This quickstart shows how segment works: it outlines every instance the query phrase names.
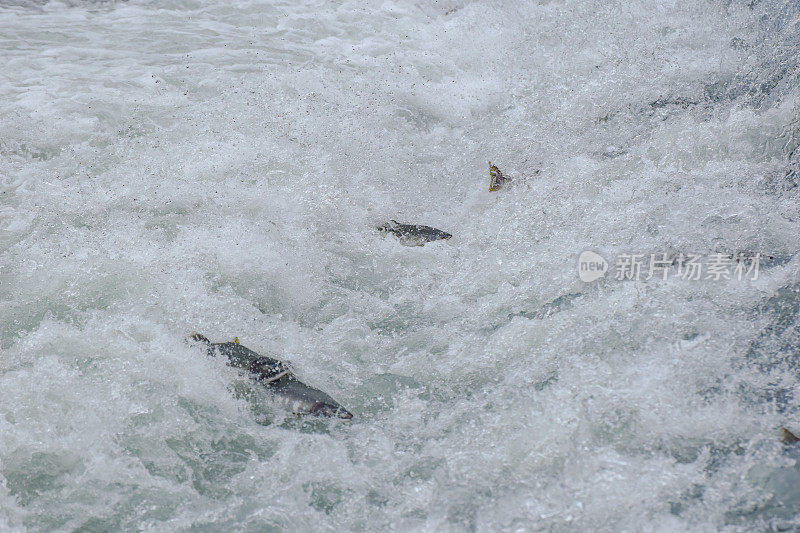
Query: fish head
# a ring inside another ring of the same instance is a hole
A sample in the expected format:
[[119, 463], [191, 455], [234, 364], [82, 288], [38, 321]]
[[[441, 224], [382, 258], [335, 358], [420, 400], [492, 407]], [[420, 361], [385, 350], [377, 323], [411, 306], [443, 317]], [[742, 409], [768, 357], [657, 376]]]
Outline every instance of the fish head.
[[319, 401], [314, 404], [309, 411], [309, 414], [316, 416], [322, 416], [331, 418], [352, 419], [353, 415], [343, 407], [335, 402], [331, 403], [332, 402]]

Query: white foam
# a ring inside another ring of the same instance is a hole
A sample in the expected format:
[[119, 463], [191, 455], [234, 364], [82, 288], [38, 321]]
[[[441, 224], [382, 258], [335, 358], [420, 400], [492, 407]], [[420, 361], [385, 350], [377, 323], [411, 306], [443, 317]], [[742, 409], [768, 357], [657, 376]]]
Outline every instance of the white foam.
[[[320, 530], [680, 529], [760, 528], [776, 508], [797, 510], [800, 504], [787, 484], [794, 472], [774, 442], [775, 427], [800, 423], [796, 399], [784, 396], [798, 386], [789, 340], [798, 329], [790, 314], [798, 271], [797, 192], [784, 176], [798, 137], [797, 7], [779, 2], [708, 4], [444, 1], [176, 2], [4, 2], [0, 12], [0, 376], [0, 529], [265, 529]], [[350, 422], [301, 422], [267, 404], [260, 412], [236, 394], [237, 373], [182, 340], [195, 329], [220, 342], [234, 337], [263, 354], [290, 360], [301, 379], [329, 393], [357, 416]], [[613, 259], [622, 253], [759, 252], [777, 257], [756, 282], [615, 281]], [[434, 226], [454, 234], [449, 241], [408, 249], [374, 228], [389, 219]], [[591, 285], [579, 281], [575, 264], [585, 249], [609, 260], [607, 277]], [[506, 191], [488, 193], [489, 160], [515, 179]]]

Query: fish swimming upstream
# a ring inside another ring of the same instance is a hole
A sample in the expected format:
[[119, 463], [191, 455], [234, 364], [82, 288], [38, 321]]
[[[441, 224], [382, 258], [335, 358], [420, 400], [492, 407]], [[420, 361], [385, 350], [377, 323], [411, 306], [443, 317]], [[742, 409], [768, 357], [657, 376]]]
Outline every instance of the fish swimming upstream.
[[402, 245], [409, 246], [422, 246], [429, 242], [450, 239], [453, 235], [429, 226], [420, 225], [402, 224], [394, 220], [390, 220], [389, 222], [379, 227], [378, 230], [384, 233], [390, 233], [396, 236]]
[[253, 380], [263, 385], [272, 392], [281, 404], [295, 414], [351, 419], [353, 415], [326, 393], [308, 386], [301, 382], [292, 374], [288, 365], [284, 362], [263, 356], [239, 344], [238, 338], [231, 342], [213, 343], [206, 337], [198, 333], [191, 333], [190, 339], [204, 343], [210, 356], [223, 355], [227, 357], [229, 365], [246, 371]]

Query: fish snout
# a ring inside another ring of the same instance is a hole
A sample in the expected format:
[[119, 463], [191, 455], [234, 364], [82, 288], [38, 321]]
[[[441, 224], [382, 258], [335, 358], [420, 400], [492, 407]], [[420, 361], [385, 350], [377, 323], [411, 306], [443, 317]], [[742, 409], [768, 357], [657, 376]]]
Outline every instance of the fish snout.
[[323, 402], [316, 402], [309, 411], [309, 414], [316, 416], [322, 416], [334, 418], [348, 419], [352, 419], [353, 415], [341, 406]]

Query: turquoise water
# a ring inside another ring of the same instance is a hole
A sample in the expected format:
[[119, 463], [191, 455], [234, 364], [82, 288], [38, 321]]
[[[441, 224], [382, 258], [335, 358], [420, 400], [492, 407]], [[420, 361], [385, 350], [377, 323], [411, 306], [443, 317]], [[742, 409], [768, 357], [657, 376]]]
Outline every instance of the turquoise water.
[[[800, 247], [800, 5], [781, 1], [695, 3], [423, 0], [270, 2], [19, 2], [0, 2], [0, 530], [307, 531], [755, 531], [800, 528], [797, 455], [776, 442], [779, 426], [799, 431]], [[184, 341], [192, 330], [291, 362], [300, 379], [329, 393], [356, 415], [352, 422], [294, 419], [235, 372]], [[616, 280], [615, 257], [660, 254], [763, 254], [758, 279], [688, 280], [675, 276]], [[448, 241], [410, 249], [374, 229], [388, 219], [433, 226], [454, 234]], [[590, 284], [578, 279], [578, 255], [592, 249], [611, 263], [608, 275]], [[508, 190], [488, 193], [488, 160], [516, 179]]]

